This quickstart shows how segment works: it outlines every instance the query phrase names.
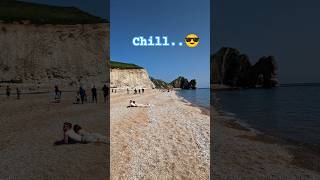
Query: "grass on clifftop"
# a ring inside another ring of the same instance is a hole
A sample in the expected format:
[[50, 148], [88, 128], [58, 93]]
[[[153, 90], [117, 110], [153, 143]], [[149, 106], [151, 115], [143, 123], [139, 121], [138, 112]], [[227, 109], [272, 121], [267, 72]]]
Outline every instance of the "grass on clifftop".
[[13, 0], [0, 0], [0, 20], [9, 23], [16, 21], [20, 22], [24, 20], [28, 20], [33, 24], [84, 24], [105, 23], [106, 20], [89, 14], [78, 9], [74, 7], [63, 7], [47, 5], [32, 3]]
[[111, 70], [112, 69], [143, 69], [143, 68], [139, 66], [134, 64], [122, 63], [123, 62], [110, 61]]

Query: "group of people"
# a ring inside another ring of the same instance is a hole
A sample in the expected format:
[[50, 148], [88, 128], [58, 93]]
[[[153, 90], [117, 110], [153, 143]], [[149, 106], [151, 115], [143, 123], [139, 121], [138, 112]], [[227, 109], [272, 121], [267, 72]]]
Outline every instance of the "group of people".
[[92, 133], [85, 130], [79, 125], [72, 125], [71, 123], [67, 122], [66, 121], [63, 125], [63, 140], [55, 142], [55, 145], [67, 144], [84, 143], [84, 144], [89, 143], [101, 143], [108, 144], [109, 142], [109, 140], [104, 136], [98, 133]]
[[[8, 99], [10, 98], [11, 94], [11, 89], [9, 85], [6, 87], [6, 95]], [[21, 91], [17, 86], [16, 91], [17, 99], [20, 99], [21, 95]]]
[[[134, 94], [138, 94], [139, 92], [139, 94], [144, 93], [145, 89], [144, 88], [140, 89], [137, 90], [135, 87], [134, 92]], [[127, 94], [131, 93], [130, 92], [130, 91], [127, 87]]]
[[[85, 89], [81, 86], [80, 85], [78, 92], [77, 90], [76, 101], [75, 100], [74, 104], [85, 104], [83, 103], [87, 102], [87, 94]], [[94, 85], [91, 90], [92, 102], [93, 103], [98, 103], [98, 100], [97, 95], [98, 97], [97, 90], [97, 89]], [[59, 103], [61, 99], [62, 95], [62, 91], [59, 89], [57, 85], [55, 87], [55, 102]], [[105, 104], [107, 101], [107, 97], [109, 94], [109, 89], [105, 84], [102, 88], [102, 90]]]

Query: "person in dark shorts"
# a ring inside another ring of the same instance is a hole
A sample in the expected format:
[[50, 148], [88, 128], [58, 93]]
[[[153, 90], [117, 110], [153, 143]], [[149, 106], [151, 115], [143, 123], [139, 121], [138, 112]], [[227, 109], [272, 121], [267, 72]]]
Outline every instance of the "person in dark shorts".
[[19, 88], [16, 88], [17, 99], [20, 99], [21, 91]]
[[80, 86], [79, 91], [81, 102], [83, 104], [85, 99], [86, 93], [84, 89], [83, 90], [82, 86]]
[[6, 87], [6, 92], [7, 98], [9, 98], [11, 93], [11, 89], [9, 85]]
[[109, 89], [105, 84], [102, 89], [104, 98], [104, 103], [106, 103], [107, 97], [109, 93]]
[[93, 86], [92, 90], [91, 88], [92, 98], [92, 103], [96, 102], [97, 104], [97, 90], [95, 86]]

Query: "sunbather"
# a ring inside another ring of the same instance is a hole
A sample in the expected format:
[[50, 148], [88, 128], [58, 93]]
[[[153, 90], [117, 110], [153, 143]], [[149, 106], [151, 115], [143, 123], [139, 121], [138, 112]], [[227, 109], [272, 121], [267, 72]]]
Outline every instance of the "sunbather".
[[73, 129], [76, 134], [81, 136], [81, 139], [83, 143], [103, 143], [108, 144], [109, 142], [109, 140], [104, 136], [98, 133], [93, 133], [86, 131], [83, 129], [82, 128], [82, 127], [78, 125], [74, 125]]

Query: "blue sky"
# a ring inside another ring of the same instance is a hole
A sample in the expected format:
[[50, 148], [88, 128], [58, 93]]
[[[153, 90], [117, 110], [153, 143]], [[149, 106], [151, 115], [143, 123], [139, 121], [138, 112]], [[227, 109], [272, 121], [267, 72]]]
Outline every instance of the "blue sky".
[[319, 20], [320, 14], [320, 1], [316, 0], [310, 0], [306, 1], [298, 0], [261, 0], [257, 1], [247, 0], [215, 0], [213, 6], [213, 18], [214, 22], [212, 32], [212, 52], [215, 52], [223, 46], [233, 47], [250, 56], [252, 62], [256, 62], [259, 57], [266, 55], [274, 55], [278, 61], [279, 69], [278, 73], [280, 78], [280, 83], [313, 82], [320, 82], [320, 70], [319, 72], [320, 62], [319, 58], [320, 26]]
[[[210, 71], [209, 67], [210, 49], [210, 11], [209, 0], [202, 0], [198, 1], [192, 0], [164, 0], [160, 1], [140, 0], [135, 1], [123, 0], [111, 0], [110, 3], [111, 10], [110, 11], [111, 33], [110, 46], [111, 59], [117, 61], [133, 63], [144, 67], [152, 77], [170, 82], [179, 76], [183, 76], [189, 79], [195, 78], [198, 83], [198, 87], [209, 87]], [[185, 44], [181, 47], [177, 46], [173, 47], [136, 47], [132, 45], [132, 39], [136, 36], [142, 36], [146, 37], [153, 36], [168, 36], [169, 42], [183, 42], [185, 36], [190, 33], [196, 33], [200, 38], [200, 42], [197, 48], [188, 48]]]

